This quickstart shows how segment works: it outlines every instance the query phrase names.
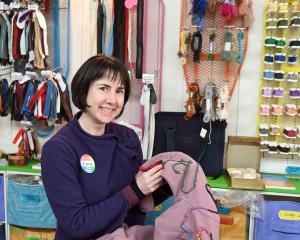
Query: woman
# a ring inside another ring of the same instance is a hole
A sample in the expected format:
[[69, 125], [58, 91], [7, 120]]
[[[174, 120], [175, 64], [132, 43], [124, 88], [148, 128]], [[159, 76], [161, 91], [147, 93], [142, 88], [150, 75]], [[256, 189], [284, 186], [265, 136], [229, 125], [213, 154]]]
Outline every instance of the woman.
[[130, 92], [130, 80], [127, 70], [118, 60], [101, 55], [96, 55], [87, 60], [80, 68], [73, 78], [71, 86], [73, 103], [80, 110], [71, 121], [49, 140], [44, 146], [42, 152], [42, 178], [49, 201], [57, 220], [56, 239], [71, 240], [96, 238], [113, 231], [125, 223], [129, 225], [143, 224], [144, 215], [137, 207], [139, 200], [152, 193], [154, 203], [159, 202], [168, 196], [156, 191], [162, 184], [162, 164], [158, 165], [146, 172], [138, 172], [138, 168], [143, 163], [141, 147], [137, 136], [134, 131], [126, 127], [112, 122], [122, 114]]

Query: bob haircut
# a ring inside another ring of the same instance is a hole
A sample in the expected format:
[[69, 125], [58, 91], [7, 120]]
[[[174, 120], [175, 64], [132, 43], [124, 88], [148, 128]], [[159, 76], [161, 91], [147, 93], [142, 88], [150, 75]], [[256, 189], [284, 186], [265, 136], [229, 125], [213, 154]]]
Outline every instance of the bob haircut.
[[71, 87], [73, 104], [80, 110], [85, 111], [85, 107], [89, 107], [86, 101], [88, 93], [90, 87], [93, 82], [104, 77], [108, 77], [112, 81], [116, 81], [119, 76], [121, 83], [124, 87], [124, 104], [122, 109], [120, 113], [116, 118], [120, 117], [124, 110], [125, 106], [130, 94], [130, 78], [127, 70], [125, 66], [116, 58], [103, 55], [99, 54], [92, 57], [87, 60], [79, 69], [76, 73], [72, 80]]

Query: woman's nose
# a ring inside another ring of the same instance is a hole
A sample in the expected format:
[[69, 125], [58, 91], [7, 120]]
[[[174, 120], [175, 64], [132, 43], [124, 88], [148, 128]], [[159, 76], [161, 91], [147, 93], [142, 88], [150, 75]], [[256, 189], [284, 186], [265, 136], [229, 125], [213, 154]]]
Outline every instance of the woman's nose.
[[110, 103], [116, 103], [116, 94], [114, 92], [110, 92], [107, 96], [107, 102]]

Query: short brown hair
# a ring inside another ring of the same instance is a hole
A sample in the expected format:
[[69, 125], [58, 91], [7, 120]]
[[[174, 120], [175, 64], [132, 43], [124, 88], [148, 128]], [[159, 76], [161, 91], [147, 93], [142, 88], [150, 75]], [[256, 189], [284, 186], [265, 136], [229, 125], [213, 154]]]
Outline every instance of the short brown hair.
[[124, 105], [120, 113], [117, 117], [121, 116], [123, 112], [125, 105], [128, 100], [130, 93], [130, 78], [128, 72], [126, 68], [117, 58], [105, 56], [105, 55], [100, 54], [92, 57], [87, 60], [79, 69], [76, 73], [72, 80], [71, 87], [73, 104], [79, 109], [84, 111], [85, 108], [88, 107], [86, 101], [89, 89], [92, 83], [97, 80], [103, 78], [106, 74], [110, 77], [112, 81], [116, 80], [119, 75], [121, 83], [124, 87], [125, 91], [124, 96]]

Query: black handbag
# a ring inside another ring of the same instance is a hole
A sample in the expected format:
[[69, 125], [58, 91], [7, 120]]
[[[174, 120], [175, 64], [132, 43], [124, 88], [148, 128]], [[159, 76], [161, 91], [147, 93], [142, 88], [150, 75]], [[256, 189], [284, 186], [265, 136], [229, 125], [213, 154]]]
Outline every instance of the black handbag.
[[157, 112], [155, 115], [155, 133], [153, 151], [153, 156], [163, 152], [176, 151], [182, 152], [190, 156], [200, 164], [206, 176], [217, 177], [223, 172], [223, 161], [225, 138], [225, 132], [227, 124], [226, 121], [215, 120], [210, 123], [203, 123], [203, 114], [194, 115], [193, 117], [188, 120], [184, 120], [185, 112]]

